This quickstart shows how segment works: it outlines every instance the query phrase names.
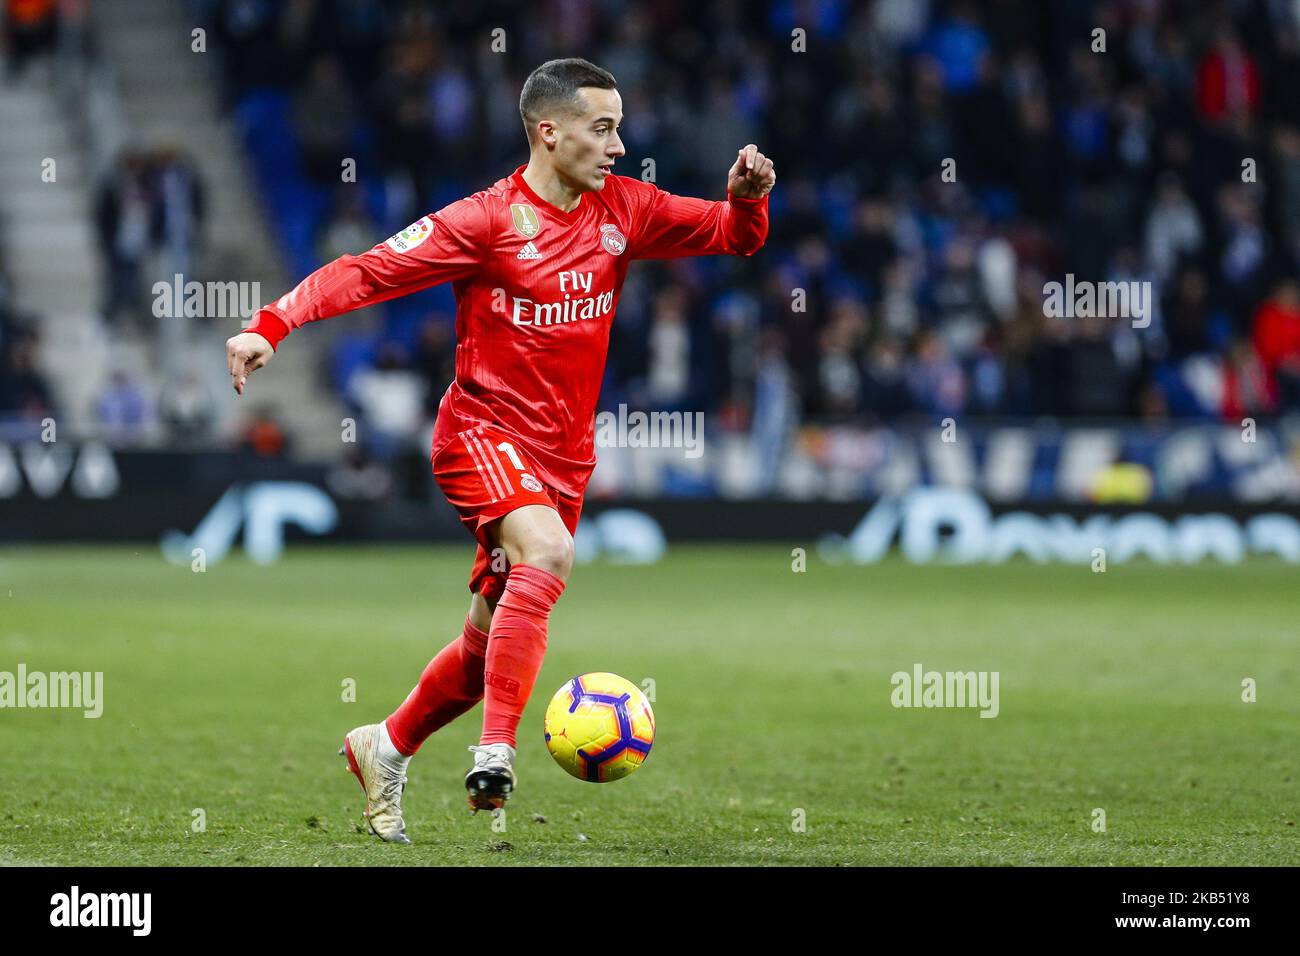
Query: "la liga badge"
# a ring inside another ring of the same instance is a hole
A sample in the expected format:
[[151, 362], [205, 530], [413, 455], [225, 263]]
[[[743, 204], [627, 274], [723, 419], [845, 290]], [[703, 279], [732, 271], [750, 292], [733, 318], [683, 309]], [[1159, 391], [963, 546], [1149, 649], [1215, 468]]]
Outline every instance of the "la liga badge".
[[407, 252], [417, 246], [430, 236], [432, 232], [433, 224], [430, 218], [426, 216], [386, 240], [386, 244], [396, 252]]

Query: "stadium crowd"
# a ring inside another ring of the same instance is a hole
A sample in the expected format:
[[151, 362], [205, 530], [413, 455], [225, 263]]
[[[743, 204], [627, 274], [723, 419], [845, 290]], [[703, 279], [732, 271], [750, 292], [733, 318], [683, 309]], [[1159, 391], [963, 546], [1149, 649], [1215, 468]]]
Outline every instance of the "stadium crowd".
[[[622, 174], [648, 177], [673, 192], [719, 198], [735, 146], [754, 141], [777, 162], [771, 238], [759, 257], [646, 264], [633, 270], [619, 306], [602, 405], [705, 410], [730, 428], [782, 429], [797, 421], [873, 423], [952, 415], [1058, 416], [1225, 420], [1300, 410], [1300, 4], [1269, 0], [1107, 0], [1061, 4], [1026, 0], [777, 0], [765, 3], [607, 0], [456, 4], [370, 0], [189, 0], [221, 58], [225, 102], [240, 126], [295, 277], [488, 184], [527, 160], [517, 109], [518, 92], [530, 68], [553, 55], [584, 55], [614, 72], [624, 99]], [[388, 305], [380, 331], [340, 337], [331, 366], [334, 383], [355, 406], [400, 432], [432, 412], [452, 370], [454, 304], [447, 288]], [[1154, 301], [1146, 328], [1118, 318], [1050, 318], [1044, 311], [1044, 285], [1070, 274], [1081, 280], [1150, 282]], [[356, 160], [355, 183], [340, 174], [344, 158]]]

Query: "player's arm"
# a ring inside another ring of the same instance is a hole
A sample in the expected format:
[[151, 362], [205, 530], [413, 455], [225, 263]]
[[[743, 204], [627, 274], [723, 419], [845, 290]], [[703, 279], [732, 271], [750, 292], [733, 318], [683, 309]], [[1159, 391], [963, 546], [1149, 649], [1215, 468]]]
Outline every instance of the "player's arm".
[[359, 255], [345, 255], [321, 267], [272, 304], [257, 311], [247, 329], [227, 340], [228, 367], [235, 391], [242, 395], [248, 374], [266, 365], [281, 341], [294, 330], [308, 323], [417, 292], [437, 284], [470, 276], [479, 268], [485, 246], [486, 215], [479, 200], [471, 198], [454, 203], [432, 216], [426, 216], [400, 233]]
[[713, 254], [753, 255], [764, 244], [768, 231], [768, 196], [775, 183], [774, 165], [752, 143], [741, 149], [728, 174], [727, 201], [712, 201], [678, 196], [656, 189], [638, 217], [639, 228], [631, 246], [632, 257], [651, 259]]

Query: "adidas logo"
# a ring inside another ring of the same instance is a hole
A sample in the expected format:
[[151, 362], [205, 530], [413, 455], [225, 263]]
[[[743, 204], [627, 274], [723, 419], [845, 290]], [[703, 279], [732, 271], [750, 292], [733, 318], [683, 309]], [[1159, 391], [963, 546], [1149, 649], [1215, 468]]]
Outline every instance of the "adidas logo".
[[517, 255], [517, 259], [522, 260], [537, 260], [542, 258], [542, 254], [537, 249], [533, 242], [529, 240]]

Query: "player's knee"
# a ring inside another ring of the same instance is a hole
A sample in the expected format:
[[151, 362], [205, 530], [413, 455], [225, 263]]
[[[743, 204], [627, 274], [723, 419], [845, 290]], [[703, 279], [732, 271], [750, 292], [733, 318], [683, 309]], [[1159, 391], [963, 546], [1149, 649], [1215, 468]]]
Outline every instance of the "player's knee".
[[562, 580], [566, 580], [572, 568], [574, 557], [574, 549], [572, 537], [567, 534], [547, 534], [539, 536], [525, 544], [521, 563], [547, 571]]

